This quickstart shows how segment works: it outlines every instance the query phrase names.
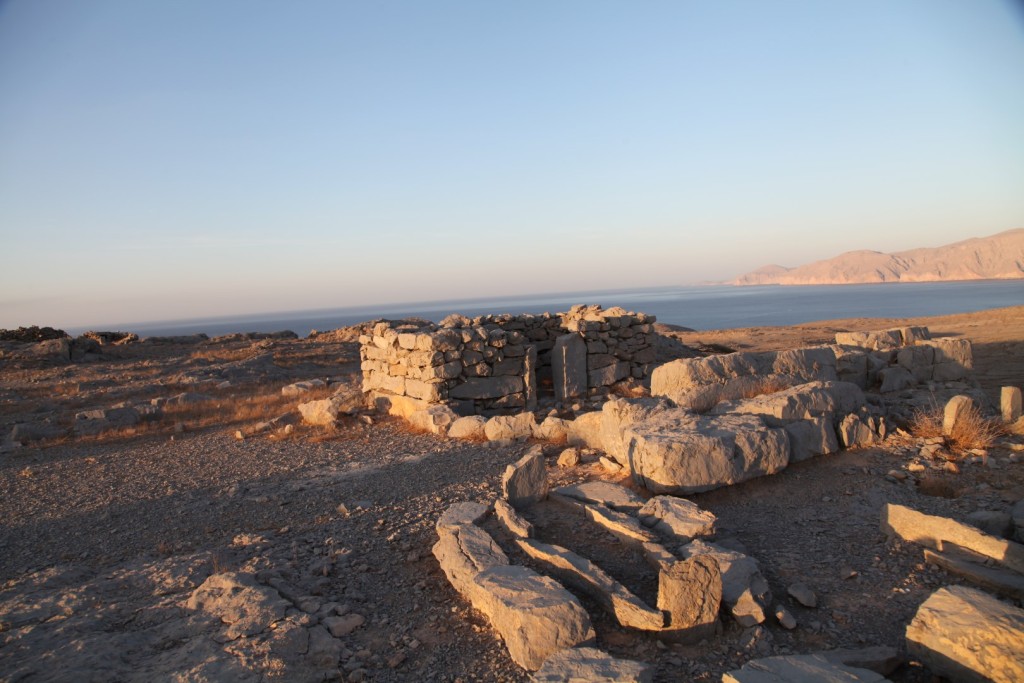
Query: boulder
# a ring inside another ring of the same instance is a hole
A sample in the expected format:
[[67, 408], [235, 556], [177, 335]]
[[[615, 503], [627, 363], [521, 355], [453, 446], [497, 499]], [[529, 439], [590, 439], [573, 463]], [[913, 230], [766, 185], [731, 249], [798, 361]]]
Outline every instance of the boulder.
[[589, 412], [577, 416], [574, 420], [566, 422], [567, 432], [567, 441], [568, 445], [581, 446], [600, 450], [604, 450], [602, 439], [602, 412]]
[[714, 535], [716, 519], [714, 514], [704, 510], [689, 500], [668, 496], [656, 496], [649, 499], [638, 512], [641, 523], [650, 528], [667, 541], [681, 544], [688, 543], [695, 538]]
[[537, 439], [554, 443], [565, 443], [568, 437], [568, 428], [567, 421], [560, 418], [548, 416], [540, 424], [535, 427], [533, 436]]
[[790, 423], [783, 427], [790, 439], [790, 462], [800, 462], [818, 456], [838, 452], [840, 448], [836, 432], [830, 419], [825, 417], [818, 417]]
[[709, 555], [699, 555], [688, 560], [673, 563], [659, 572], [658, 606], [667, 616], [666, 630], [662, 636], [675, 642], [694, 643], [713, 637], [718, 627], [718, 616], [723, 594], [723, 587], [721, 570], [716, 559]]
[[537, 683], [653, 683], [654, 667], [646, 663], [615, 658], [599, 649], [588, 647], [575, 647], [558, 651], [547, 659], [539, 670], [533, 675], [532, 680]]
[[934, 673], [954, 681], [973, 682], [1015, 683], [1024, 680], [1024, 610], [1004, 603], [978, 590], [962, 586], [950, 586], [937, 590], [920, 607], [906, 631], [907, 646], [911, 655], [919, 659]]
[[306, 402], [298, 404], [297, 408], [304, 422], [307, 424], [318, 426], [328, 426], [333, 425], [337, 422], [340, 412], [340, 402], [336, 402], [333, 398], [319, 400]]
[[963, 395], [958, 395], [951, 398], [945, 405], [943, 415], [943, 423], [942, 427], [943, 435], [948, 436], [954, 433], [957, 428], [957, 423], [965, 419], [975, 408], [974, 400], [971, 397]]
[[446, 435], [451, 424], [459, 418], [447, 405], [432, 405], [427, 408], [415, 412], [407, 418], [412, 426], [430, 433], [438, 435]]
[[904, 345], [903, 335], [900, 329], [883, 330], [862, 332], [839, 332], [834, 336], [837, 345], [851, 346], [873, 350], [887, 350], [896, 349]]
[[501, 483], [503, 497], [515, 508], [522, 508], [545, 499], [548, 492], [548, 484], [546, 468], [543, 452], [540, 448], [533, 448], [515, 463], [506, 467]]
[[451, 425], [448, 430], [448, 436], [454, 438], [472, 440], [482, 440], [486, 439], [485, 425], [487, 420], [480, 416], [467, 416], [456, 419]]
[[536, 425], [534, 414], [529, 412], [512, 415], [501, 415], [490, 418], [485, 424], [484, 430], [486, 437], [489, 441], [505, 441], [523, 439], [527, 439], [533, 436]]

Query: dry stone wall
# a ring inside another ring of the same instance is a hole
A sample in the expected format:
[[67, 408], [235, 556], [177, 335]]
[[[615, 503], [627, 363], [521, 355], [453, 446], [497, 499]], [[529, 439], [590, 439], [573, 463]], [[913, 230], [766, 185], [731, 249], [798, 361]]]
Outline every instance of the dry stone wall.
[[412, 403], [408, 410], [421, 409], [430, 404], [444, 404], [460, 415], [511, 413], [534, 410], [542, 393], [563, 401], [607, 391], [607, 387], [628, 378], [641, 379], [649, 375], [655, 358], [652, 336], [654, 317], [617, 308], [604, 310], [596, 306], [575, 306], [568, 313], [531, 315], [489, 315], [471, 319], [453, 314], [440, 323], [377, 323], [371, 333], [360, 337], [364, 392], [369, 394], [371, 402]]

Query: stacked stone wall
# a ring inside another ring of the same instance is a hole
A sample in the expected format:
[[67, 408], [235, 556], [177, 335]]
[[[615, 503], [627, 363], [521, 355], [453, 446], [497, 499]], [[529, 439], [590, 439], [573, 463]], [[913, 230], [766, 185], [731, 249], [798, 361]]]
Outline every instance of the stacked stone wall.
[[378, 323], [369, 334], [360, 337], [364, 391], [375, 397], [407, 397], [426, 404], [445, 404], [462, 415], [508, 413], [536, 409], [539, 393], [551, 393], [555, 347], [568, 337], [576, 337], [585, 347], [579, 384], [584, 391], [559, 398], [606, 392], [608, 387], [627, 378], [642, 379], [650, 373], [655, 354], [651, 339], [653, 316], [597, 307], [576, 306], [565, 314], [515, 315], [488, 315], [471, 319], [452, 315], [440, 324]]

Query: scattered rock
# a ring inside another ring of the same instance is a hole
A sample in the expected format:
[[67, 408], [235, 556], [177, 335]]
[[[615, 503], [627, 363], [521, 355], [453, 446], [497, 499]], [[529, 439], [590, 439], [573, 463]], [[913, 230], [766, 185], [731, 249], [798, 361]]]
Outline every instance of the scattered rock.
[[777, 620], [782, 627], [788, 630], [792, 630], [796, 628], [797, 622], [794, 616], [782, 605], [777, 605], [774, 613]]
[[653, 683], [654, 668], [648, 664], [631, 660], [617, 659], [598, 649], [589, 647], [576, 647], [562, 650], [550, 656], [532, 678], [535, 683]]
[[545, 499], [548, 492], [548, 481], [543, 451], [539, 448], [534, 448], [514, 464], [507, 467], [502, 477], [502, 493], [505, 499], [515, 508], [522, 508]]
[[789, 586], [787, 590], [788, 594], [798, 601], [802, 605], [806, 607], [813, 608], [817, 606], [817, 599], [815, 594], [805, 583], [796, 583]]
[[485, 429], [486, 419], [480, 416], [467, 416], [456, 419], [451, 425], [448, 430], [448, 436], [452, 438], [474, 440], [481, 440], [486, 439], [486, 434]]
[[654, 496], [645, 503], [638, 513], [640, 521], [668, 541], [684, 544], [696, 538], [714, 536], [716, 519], [712, 513], [704, 510], [689, 500], [668, 496]]
[[570, 468], [578, 466], [580, 463], [580, 449], [575, 447], [565, 449], [561, 452], [557, 461], [557, 466], [565, 468]]

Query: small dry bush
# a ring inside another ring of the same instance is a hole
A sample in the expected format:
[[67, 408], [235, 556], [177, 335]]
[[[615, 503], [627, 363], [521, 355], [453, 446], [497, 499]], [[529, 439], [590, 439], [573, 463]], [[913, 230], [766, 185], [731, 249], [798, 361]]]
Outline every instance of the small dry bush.
[[758, 377], [753, 384], [742, 388], [740, 394], [740, 398], [747, 399], [753, 398], [786, 390], [792, 387], [789, 383], [777, 376], [769, 375], [770, 376]]
[[943, 437], [950, 448], [961, 451], [990, 448], [1004, 432], [1003, 426], [999, 421], [984, 417], [979, 409], [972, 405], [955, 424], [951, 434], [947, 435], [943, 434], [943, 409], [937, 406], [916, 410], [910, 422], [911, 435], [921, 438]]

